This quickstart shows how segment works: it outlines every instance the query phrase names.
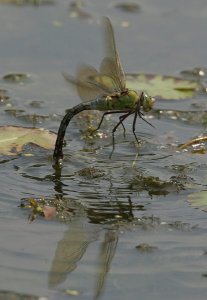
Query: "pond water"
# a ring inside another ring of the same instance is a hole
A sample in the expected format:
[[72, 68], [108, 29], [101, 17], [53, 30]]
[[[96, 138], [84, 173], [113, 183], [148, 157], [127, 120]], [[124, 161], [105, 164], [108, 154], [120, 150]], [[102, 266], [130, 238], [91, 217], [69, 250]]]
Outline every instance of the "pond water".
[[[206, 169], [206, 154], [193, 154], [189, 151], [177, 151], [176, 146], [198, 136], [206, 134], [206, 93], [193, 99], [178, 101], [156, 101], [154, 110], [146, 116], [154, 128], [138, 119], [137, 133], [142, 143], [137, 147], [131, 129], [133, 118], [126, 119], [126, 138], [121, 129], [116, 132], [116, 146], [111, 160], [109, 156], [112, 150], [111, 131], [117, 121], [117, 116], [111, 116], [104, 123], [99, 136], [93, 139], [85, 136], [84, 131], [92, 118], [97, 125], [101, 115], [97, 113], [84, 114], [73, 119], [67, 131], [64, 162], [61, 171], [53, 167], [52, 152], [32, 146], [26, 146], [33, 156], [1, 156], [0, 224], [1, 230], [0, 259], [0, 299], [69, 299], [73, 296], [77, 299], [141, 299], [174, 300], [207, 299], [207, 216], [205, 211], [190, 205], [190, 194], [205, 191], [207, 182]], [[0, 82], [0, 88], [6, 90], [9, 100], [2, 102], [0, 112], [0, 126], [10, 125], [43, 128], [56, 132], [66, 109], [79, 103], [79, 98], [61, 76], [62, 71], [74, 74], [78, 64], [83, 61], [98, 68], [103, 55], [99, 22], [103, 15], [109, 16], [113, 24], [119, 53], [126, 73], [141, 72], [170, 75], [179, 75], [182, 70], [205, 67], [207, 42], [206, 33], [207, 4], [203, 0], [192, 1], [140, 0], [135, 10], [130, 12], [115, 5], [124, 2], [114, 1], [53, 1], [0, 1], [0, 63], [1, 77], [11, 73], [30, 73], [31, 79], [23, 83]], [[39, 215], [32, 223], [27, 220], [32, 210], [20, 209], [21, 200], [26, 198], [43, 199], [62, 205], [64, 213], [49, 221]], [[27, 298], [21, 295], [34, 295]]]

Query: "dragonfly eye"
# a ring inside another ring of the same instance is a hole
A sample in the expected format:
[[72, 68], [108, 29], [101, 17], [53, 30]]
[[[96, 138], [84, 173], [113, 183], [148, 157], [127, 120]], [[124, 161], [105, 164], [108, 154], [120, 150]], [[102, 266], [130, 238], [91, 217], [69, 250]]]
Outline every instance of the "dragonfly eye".
[[146, 93], [144, 93], [143, 96], [142, 102], [142, 106], [144, 111], [147, 112], [151, 110], [154, 104], [155, 100], [155, 99], [150, 96]]

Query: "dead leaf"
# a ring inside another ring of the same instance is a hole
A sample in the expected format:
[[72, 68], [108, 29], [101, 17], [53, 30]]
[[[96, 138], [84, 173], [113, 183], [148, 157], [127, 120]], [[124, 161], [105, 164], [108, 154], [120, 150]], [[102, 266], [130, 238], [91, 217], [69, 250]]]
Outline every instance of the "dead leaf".
[[55, 142], [56, 138], [56, 134], [44, 129], [38, 128], [33, 128], [13, 126], [2, 126], [4, 127], [0, 127], [0, 154], [7, 155], [15, 155], [22, 152], [25, 145], [32, 143], [46, 149], [54, 149]]

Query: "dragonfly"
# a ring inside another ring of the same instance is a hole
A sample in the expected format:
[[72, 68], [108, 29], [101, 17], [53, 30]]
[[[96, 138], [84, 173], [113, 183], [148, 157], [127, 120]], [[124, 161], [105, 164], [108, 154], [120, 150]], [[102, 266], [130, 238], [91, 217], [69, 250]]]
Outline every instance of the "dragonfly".
[[58, 132], [53, 155], [55, 163], [60, 163], [63, 159], [63, 149], [66, 130], [72, 118], [79, 113], [85, 110], [95, 110], [104, 111], [98, 127], [94, 130], [99, 130], [106, 114], [121, 114], [118, 122], [112, 131], [112, 143], [113, 147], [112, 152], [113, 154], [115, 147], [115, 133], [118, 127], [122, 125], [125, 135], [125, 128], [123, 123], [126, 118], [134, 114], [132, 126], [132, 131], [138, 144], [139, 142], [135, 132], [135, 128], [137, 117], [139, 117], [153, 127], [155, 127], [144, 118], [144, 112], [148, 112], [152, 109], [155, 100], [147, 93], [143, 91], [139, 92], [130, 89], [126, 87], [126, 81], [125, 76], [116, 47], [114, 32], [110, 19], [107, 17], [103, 17], [104, 41], [106, 54], [101, 63], [99, 71], [89, 65], [81, 65], [77, 71], [76, 78], [66, 73], [63, 73], [65, 80], [76, 87], [78, 94], [82, 101], [81, 103], [68, 110], [61, 122]]

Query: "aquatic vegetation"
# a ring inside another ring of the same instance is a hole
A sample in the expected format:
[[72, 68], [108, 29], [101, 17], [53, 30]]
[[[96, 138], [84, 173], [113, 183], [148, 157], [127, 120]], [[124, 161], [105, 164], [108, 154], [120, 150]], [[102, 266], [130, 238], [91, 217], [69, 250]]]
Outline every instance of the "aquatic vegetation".
[[24, 146], [31, 143], [37, 145], [46, 149], [51, 149], [54, 147], [56, 135], [53, 133], [48, 131], [48, 130], [33, 128], [13, 126], [2, 126], [4, 127], [0, 127], [0, 153], [4, 155], [16, 155], [23, 152], [23, 150]]

